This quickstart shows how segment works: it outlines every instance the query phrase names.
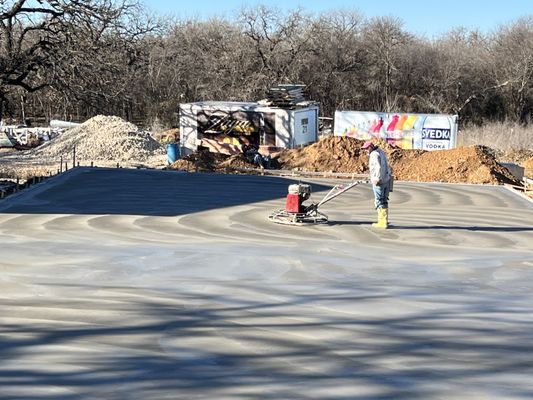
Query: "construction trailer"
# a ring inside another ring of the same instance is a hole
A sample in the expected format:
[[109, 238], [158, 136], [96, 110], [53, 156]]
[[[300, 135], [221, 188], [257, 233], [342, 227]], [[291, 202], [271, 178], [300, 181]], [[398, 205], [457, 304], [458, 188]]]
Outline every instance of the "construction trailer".
[[318, 122], [319, 108], [318, 103], [309, 101], [294, 105], [289, 108], [271, 106], [253, 102], [238, 102], [205, 101], [201, 102], [179, 104], [180, 134], [180, 145], [181, 155], [187, 155], [197, 150], [200, 145], [214, 152], [233, 154], [240, 152], [244, 144], [250, 144], [257, 145], [262, 153], [269, 153], [282, 149], [299, 147], [317, 141], [318, 135]]

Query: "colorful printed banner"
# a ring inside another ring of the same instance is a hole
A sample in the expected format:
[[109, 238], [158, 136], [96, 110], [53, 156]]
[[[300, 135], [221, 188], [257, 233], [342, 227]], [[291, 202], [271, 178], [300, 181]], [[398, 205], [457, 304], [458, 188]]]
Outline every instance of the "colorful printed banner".
[[440, 150], [455, 148], [457, 141], [457, 115], [431, 114], [378, 113], [372, 112], [346, 111], [336, 111], [334, 122], [334, 136], [348, 136], [363, 140], [378, 138], [386, 139], [391, 144], [406, 149]]

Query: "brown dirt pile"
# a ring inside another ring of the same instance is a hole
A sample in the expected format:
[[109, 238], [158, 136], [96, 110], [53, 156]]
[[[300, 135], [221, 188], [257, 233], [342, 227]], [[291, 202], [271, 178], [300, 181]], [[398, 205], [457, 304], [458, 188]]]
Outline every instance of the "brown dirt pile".
[[[404, 150], [391, 146], [383, 141], [376, 142], [387, 154], [397, 180], [425, 182], [471, 183], [480, 184], [518, 183], [508, 170], [497, 163], [490, 149], [482, 146], [463, 147], [450, 150], [433, 151], [415, 150]], [[368, 172], [368, 155], [361, 148], [364, 142], [353, 138], [328, 136], [308, 146], [296, 149], [283, 150], [273, 158], [273, 164], [279, 168], [299, 171], [322, 172], [355, 173], [359, 174]], [[199, 151], [175, 162], [170, 168], [191, 171], [214, 171], [223, 172], [233, 168], [257, 168], [240, 155], [229, 156], [206, 151]]]
[[275, 157], [283, 169], [288, 169], [301, 171], [322, 172], [330, 172], [363, 173], [367, 171], [368, 157], [361, 148], [364, 142], [353, 138], [334, 136], [328, 136], [308, 146], [302, 148], [286, 150], [281, 152]]
[[428, 181], [458, 183], [489, 184], [508, 183], [517, 184], [516, 180], [507, 169], [498, 164], [487, 148], [480, 146], [472, 146], [440, 151], [424, 152], [417, 150], [394, 150], [400, 154], [397, 160], [391, 153], [391, 163], [396, 177], [400, 180], [406, 180], [424, 182]]
[[[378, 145], [387, 153], [396, 179], [425, 182], [475, 183], [480, 184], [516, 183], [516, 179], [511, 175], [507, 169], [499, 165], [489, 149], [481, 146], [465, 147], [448, 150], [435, 151], [411, 150], [402, 150], [389, 145], [383, 141], [379, 141]], [[323, 138], [318, 142], [303, 148], [287, 150], [280, 153], [277, 159], [282, 168], [303, 171], [309, 171], [359, 173], [366, 173], [368, 169], [368, 156], [361, 148], [364, 142], [359, 140], [347, 137], [330, 137]]]
[[248, 162], [244, 156], [240, 154], [230, 156], [223, 154], [210, 152], [206, 150], [201, 150], [176, 161], [168, 167], [171, 169], [175, 169], [188, 171], [211, 172], [223, 172], [228, 169], [237, 168], [253, 168], [257, 167]]

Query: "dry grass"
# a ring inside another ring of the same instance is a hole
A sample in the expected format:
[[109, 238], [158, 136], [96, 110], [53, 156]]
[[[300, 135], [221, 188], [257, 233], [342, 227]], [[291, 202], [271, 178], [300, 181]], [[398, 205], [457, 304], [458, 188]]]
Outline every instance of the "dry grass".
[[533, 150], [533, 125], [524, 126], [513, 122], [493, 122], [480, 127], [476, 126], [471, 126], [460, 129], [458, 136], [458, 146], [484, 145], [493, 149], [502, 151], [523, 149], [528, 150]]

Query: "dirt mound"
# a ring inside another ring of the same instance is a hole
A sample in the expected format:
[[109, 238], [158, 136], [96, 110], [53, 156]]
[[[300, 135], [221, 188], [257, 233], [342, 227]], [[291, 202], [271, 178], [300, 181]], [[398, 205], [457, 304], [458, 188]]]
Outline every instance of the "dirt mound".
[[487, 148], [482, 146], [472, 146], [453, 149], [427, 152], [418, 150], [395, 150], [391, 156], [391, 165], [398, 180], [406, 180], [424, 182], [433, 181], [438, 182], [461, 183], [487, 184], [510, 183], [517, 184], [516, 180], [507, 169], [498, 164]]
[[175, 169], [189, 171], [213, 171], [217, 170], [219, 164], [224, 161], [227, 156], [221, 154], [213, 153], [206, 151], [198, 151], [194, 153], [179, 159], [169, 166], [170, 169]]
[[[378, 145], [386, 152], [397, 180], [425, 182], [436, 182], [490, 184], [508, 183], [517, 184], [517, 181], [507, 169], [498, 164], [490, 148], [480, 146], [464, 147], [448, 150], [433, 151], [415, 150], [403, 150], [388, 144], [384, 141], [377, 141]], [[295, 149], [283, 150], [272, 159], [276, 168], [312, 172], [368, 173], [368, 154], [361, 148], [364, 142], [353, 138], [328, 136], [311, 145]], [[231, 156], [204, 151], [200, 151], [175, 162], [170, 168], [191, 171], [218, 171], [223, 172], [233, 168], [256, 168], [240, 154]]]
[[92, 118], [80, 125], [63, 133], [53, 140], [35, 149], [31, 153], [32, 157], [55, 158], [62, 156], [71, 157], [75, 147], [77, 160], [94, 161], [104, 160], [109, 161], [144, 161], [155, 155], [165, 155], [165, 150], [149, 133], [139, 130], [135, 125], [115, 116], [106, 116], [100, 115]]
[[[250, 162], [241, 154], [229, 155], [218, 153], [209, 152], [208, 150], [201, 150], [182, 158], [178, 160], [168, 167], [171, 169], [176, 169], [188, 171], [211, 172], [244, 172], [239, 169], [258, 169], [257, 165]], [[273, 163], [273, 168], [278, 168], [279, 164]]]
[[275, 158], [282, 168], [301, 171], [323, 172], [334, 171], [332, 172], [363, 173], [367, 171], [368, 157], [365, 151], [361, 149], [364, 142], [353, 138], [334, 136], [328, 136], [311, 145], [301, 148], [281, 151]]
[[223, 168], [257, 168], [257, 165], [254, 164], [249, 162], [244, 155], [240, 154], [236, 154], [234, 155], [228, 156], [228, 158], [220, 164], [220, 167]]
[[176, 161], [168, 167], [171, 169], [176, 169], [188, 171], [213, 172], [218, 171], [224, 171], [228, 169], [239, 168], [254, 168], [254, 165], [248, 162], [244, 156], [240, 154], [230, 156], [223, 154], [210, 152], [206, 150], [201, 150]]
[[[492, 184], [505, 183], [516, 183], [516, 180], [507, 169], [498, 164], [489, 148], [481, 146], [464, 147], [450, 150], [433, 151], [415, 150], [403, 150], [390, 145], [383, 141], [377, 141], [378, 145], [384, 150], [388, 157], [395, 175], [396, 179], [424, 182], [477, 183], [488, 183]], [[368, 173], [368, 157], [365, 151], [361, 149], [364, 142], [353, 138], [345, 137], [333, 137], [329, 136], [322, 139], [318, 142], [300, 149], [285, 150], [277, 156], [277, 160], [282, 168], [302, 171], [323, 172]]]

